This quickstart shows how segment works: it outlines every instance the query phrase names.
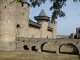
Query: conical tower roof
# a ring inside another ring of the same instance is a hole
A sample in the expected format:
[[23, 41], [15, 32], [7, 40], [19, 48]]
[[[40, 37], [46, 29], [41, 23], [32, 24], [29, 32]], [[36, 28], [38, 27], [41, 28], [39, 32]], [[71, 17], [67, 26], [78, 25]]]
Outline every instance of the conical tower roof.
[[39, 15], [34, 17], [34, 19], [38, 21], [41, 20], [49, 21], [50, 17], [46, 16], [46, 14], [44, 10], [45, 9], [42, 9]]
[[46, 14], [44, 10], [43, 8], [38, 16], [46, 16]]

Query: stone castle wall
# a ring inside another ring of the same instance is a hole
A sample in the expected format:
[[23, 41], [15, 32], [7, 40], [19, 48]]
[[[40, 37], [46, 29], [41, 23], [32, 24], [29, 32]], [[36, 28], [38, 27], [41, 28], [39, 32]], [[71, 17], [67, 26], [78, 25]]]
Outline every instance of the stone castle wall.
[[48, 35], [48, 38], [56, 38], [56, 31], [55, 27], [56, 29], [56, 24], [53, 23], [54, 26], [52, 26], [48, 28], [48, 21], [45, 21], [44, 19], [39, 23], [41, 24], [37, 23], [32, 23], [34, 22], [30, 23], [29, 18], [30, 5], [27, 3], [19, 3], [15, 2], [11, 4], [9, 3], [13, 0], [0, 0], [0, 50], [14, 50], [16, 47], [16, 37], [24, 37], [33, 38], [31, 37], [38, 38], [47, 38]]
[[[42, 48], [41, 49], [42, 45], [44, 45], [43, 47], [45, 47], [46, 44], [48, 44], [48, 43], [51, 44], [52, 46], [54, 46], [53, 48], [55, 48], [56, 54], [59, 51], [59, 52], [67, 52], [68, 53], [69, 52], [70, 53], [71, 52], [71, 53], [74, 52], [74, 53], [79, 53], [80, 50], [80, 47], [79, 46], [80, 46], [80, 42], [79, 41], [80, 41], [80, 39], [64, 39], [64, 38], [60, 38], [60, 39], [52, 39], [52, 38], [47, 39], [47, 38], [34, 38], [34, 39], [32, 38], [17, 37], [17, 39], [16, 39], [16, 45], [17, 45], [17, 48], [16, 48], [17, 50], [31, 50], [32, 51], [32, 47], [35, 46], [35, 48], [34, 49], [36, 49], [40, 52], [42, 51]], [[57, 50], [59, 50], [57, 51]], [[41, 51], [40, 51], [41, 50]]]
[[23, 37], [21, 36], [26, 37], [27, 37], [28, 32], [27, 34], [29, 22], [29, 5], [27, 4], [23, 4], [23, 5], [20, 3], [18, 3], [17, 6], [17, 14], [18, 12], [17, 17], [16, 29], [17, 31], [17, 37]]
[[52, 31], [49, 31], [48, 29], [47, 34], [48, 38], [52, 38]]
[[69, 37], [71, 39], [80, 39], [80, 27], [76, 28], [76, 33], [71, 33]]
[[32, 38], [40, 38], [40, 28], [35, 27], [33, 26], [29, 26], [28, 33], [27, 37]]
[[10, 1], [12, 0], [0, 0], [0, 49], [5, 50], [5, 49], [8, 50], [14, 50], [15, 48], [16, 47], [14, 41], [15, 43], [16, 35], [16, 26], [17, 12], [17, 8], [16, 3], [10, 4]]
[[[28, 32], [27, 37], [29, 38], [54, 38], [53, 34], [53, 30], [50, 30], [49, 27], [48, 28], [45, 24], [46, 27], [39, 26], [33, 25], [30, 24], [28, 28], [28, 30], [27, 34]], [[47, 25], [49, 24], [47, 23], [46, 21]], [[43, 23], [43, 25], [44, 25], [44, 24]], [[43, 29], [42, 30], [42, 28], [43, 28]], [[44, 28], [45, 28], [45, 29], [44, 30]], [[46, 31], [45, 32], [45, 30], [46, 30]], [[44, 32], [44, 33], [43, 34], [43, 32]], [[35, 37], [33, 37], [33, 36], [34, 36]], [[55, 38], [56, 38], [56, 37], [55, 36]]]

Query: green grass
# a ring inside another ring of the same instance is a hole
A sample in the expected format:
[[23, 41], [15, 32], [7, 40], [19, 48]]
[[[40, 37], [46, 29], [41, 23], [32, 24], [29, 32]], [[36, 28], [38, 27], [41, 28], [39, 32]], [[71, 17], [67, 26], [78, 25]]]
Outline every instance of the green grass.
[[5, 52], [7, 51], [0, 51], [0, 60], [79, 60], [78, 56], [77, 55], [73, 55], [61, 54], [57, 55], [53, 53], [48, 53], [42, 52], [38, 52], [26, 51], [17, 50], [13, 51], [7, 52], [9, 51]]
[[[57, 55], [56, 53], [52, 53], [42, 52], [37, 52], [24, 50], [16, 50], [12, 51], [0, 51], [0, 60], [79, 60], [79, 59], [78, 55], [74, 55], [62, 54]], [[49, 44], [50, 45], [45, 45], [44, 49], [46, 50], [50, 50], [51, 51], [55, 50], [54, 47]]]

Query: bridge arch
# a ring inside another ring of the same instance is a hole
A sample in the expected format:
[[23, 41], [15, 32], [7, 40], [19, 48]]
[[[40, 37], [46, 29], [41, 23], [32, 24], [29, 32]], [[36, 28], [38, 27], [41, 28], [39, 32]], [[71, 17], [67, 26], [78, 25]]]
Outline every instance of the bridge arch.
[[[59, 53], [72, 54], [79, 54], [79, 50], [77, 46], [73, 43], [64, 43], [60, 45], [59, 48]], [[68, 50], [68, 52], [62, 52], [60, 51], [62, 47], [62, 46], [66, 46], [70, 47], [67, 49], [66, 47], [66, 49], [63, 47], [63, 48], [65, 51]], [[72, 50], [74, 51], [70, 52], [69, 52], [69, 48], [70, 48], [74, 48]]]
[[[48, 53], [56, 53], [56, 48], [54, 43], [50, 43], [50, 42], [45, 42], [41, 44], [40, 48], [42, 52], [48, 52]], [[46, 47], [46, 49], [44, 47]], [[46, 49], [47, 49], [47, 50]]]
[[45, 43], [42, 43], [40, 47], [41, 49], [42, 52], [43, 50], [44, 45], [48, 42], [43, 42]]
[[36, 46], [33, 46], [31, 47], [32, 51], [37, 51]]
[[28, 46], [26, 45], [24, 45], [23, 48], [25, 50], [29, 50]]

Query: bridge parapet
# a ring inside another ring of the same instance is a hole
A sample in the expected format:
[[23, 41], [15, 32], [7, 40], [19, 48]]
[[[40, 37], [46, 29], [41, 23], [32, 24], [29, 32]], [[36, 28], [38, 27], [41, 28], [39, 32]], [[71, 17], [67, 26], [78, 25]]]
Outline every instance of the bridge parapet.
[[72, 43], [76, 45], [76, 44], [80, 43], [80, 39], [53, 39], [49, 38], [51, 39], [47, 38], [49, 39], [45, 38], [29, 38], [21, 37], [17, 37], [16, 41], [19, 42], [17, 41], [29, 43], [35, 44], [33, 43], [41, 44], [45, 42], [53, 43], [62, 44], [68, 43]]
[[70, 44], [68, 43], [75, 45], [78, 49], [80, 53], [80, 39], [53, 39], [49, 38], [51, 39], [47, 38], [29, 38], [21, 37], [17, 37], [16, 40], [17, 48], [22, 49], [23, 51], [23, 46], [26, 45], [30, 48], [30, 51], [32, 46], [36, 46], [40, 52], [41, 50], [40, 49], [42, 45], [46, 43], [50, 43], [54, 45], [55, 45], [57, 53], [59, 53], [59, 47], [63, 44]]

